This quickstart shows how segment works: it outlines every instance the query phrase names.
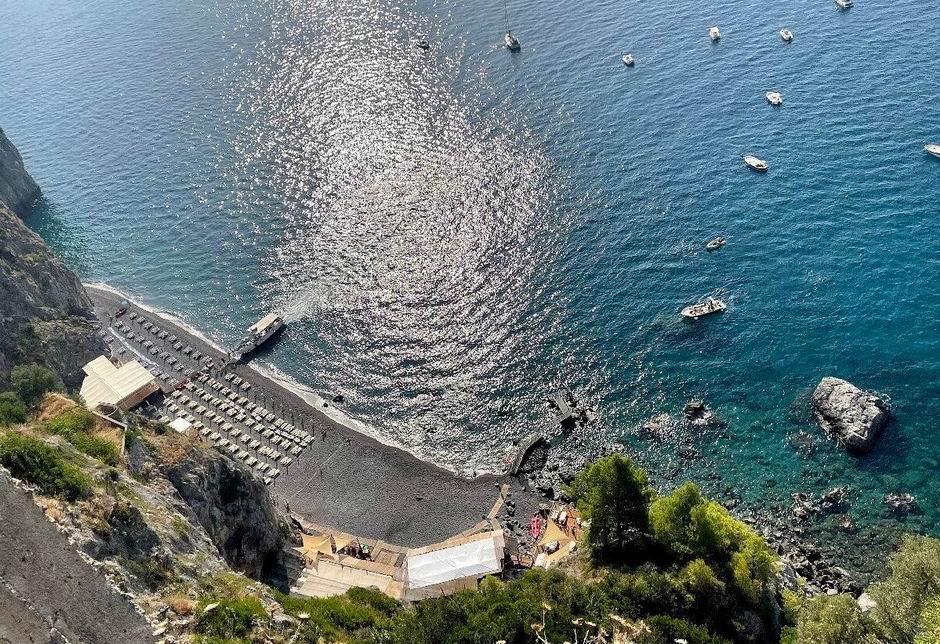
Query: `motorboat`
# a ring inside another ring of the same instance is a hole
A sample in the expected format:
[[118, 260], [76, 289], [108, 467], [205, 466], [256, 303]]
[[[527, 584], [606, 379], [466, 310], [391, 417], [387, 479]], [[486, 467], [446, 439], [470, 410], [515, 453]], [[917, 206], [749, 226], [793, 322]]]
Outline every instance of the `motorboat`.
[[272, 313], [262, 318], [248, 329], [248, 334], [228, 355], [230, 361], [237, 362], [242, 360], [269, 340], [282, 332], [287, 325], [280, 315]]
[[768, 163], [764, 160], [752, 155], [745, 155], [743, 158], [744, 163], [751, 169], [758, 172], [766, 172], [769, 168]]
[[835, 0], [838, 7], [844, 10], [846, 10], [854, 6], [854, 0]]
[[784, 29], [779, 32], [781, 39], [785, 42], [789, 43], [794, 40], [794, 36], [792, 32], [788, 29]]
[[766, 93], [766, 98], [769, 103], [774, 106], [779, 106], [783, 104], [783, 98], [781, 93], [776, 91], [771, 91]]
[[706, 251], [712, 252], [717, 250], [723, 247], [726, 243], [725, 237], [718, 236], [709, 241], [706, 245]]
[[627, 53], [622, 56], [622, 61], [625, 66], [632, 67], [635, 63], [635, 59], [631, 53]]
[[684, 308], [680, 311], [682, 316], [690, 319], [697, 320], [701, 317], [722, 312], [727, 309], [727, 304], [718, 298], [709, 297], [704, 300]]
[[430, 44], [428, 40], [424, 39], [420, 39], [416, 41], [415, 46], [421, 49], [426, 51], [430, 49]]
[[708, 34], [710, 38], [714, 43], [720, 40], [721, 36], [720, 29], [716, 26], [712, 26], [709, 30]]
[[933, 143], [924, 145], [924, 150], [929, 154], [935, 157], [940, 158], [940, 144]]

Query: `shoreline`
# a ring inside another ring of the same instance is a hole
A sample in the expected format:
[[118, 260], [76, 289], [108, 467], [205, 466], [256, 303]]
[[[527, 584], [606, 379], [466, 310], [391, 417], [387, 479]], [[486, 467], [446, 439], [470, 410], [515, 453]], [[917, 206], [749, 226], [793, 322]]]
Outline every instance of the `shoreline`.
[[[253, 360], [243, 365], [265, 378], [287, 389], [303, 400], [316, 411], [351, 430], [373, 439], [388, 447], [402, 451], [427, 464], [450, 472], [459, 477], [471, 480], [477, 476], [471, 476], [467, 471], [461, 471], [415, 452], [403, 444], [386, 436], [372, 426], [345, 413], [334, 405], [334, 403], [271, 364], [261, 364]], [[131, 295], [104, 282], [81, 282], [85, 290], [92, 289], [103, 291], [126, 300], [135, 306], [158, 318], [170, 322], [211, 347], [220, 354], [226, 353], [226, 349], [200, 329], [195, 328], [178, 315], [144, 303], [139, 296]], [[478, 476], [489, 475], [500, 477], [506, 473], [477, 468], [473, 470]]]
[[[499, 496], [498, 486], [505, 477], [489, 474], [466, 478], [348, 425], [325, 412], [318, 396], [306, 395], [258, 368], [242, 364], [231, 369], [255, 388], [273, 411], [278, 409], [314, 435], [314, 440], [270, 488], [273, 496], [291, 511], [312, 523], [407, 547], [418, 547], [446, 539], [479, 523]], [[138, 302], [134, 297], [101, 283], [83, 283], [99, 319], [105, 327], [109, 326], [109, 317], [126, 299], [129, 311], [136, 309], [219, 363], [225, 352], [217, 343], [175, 316]]]

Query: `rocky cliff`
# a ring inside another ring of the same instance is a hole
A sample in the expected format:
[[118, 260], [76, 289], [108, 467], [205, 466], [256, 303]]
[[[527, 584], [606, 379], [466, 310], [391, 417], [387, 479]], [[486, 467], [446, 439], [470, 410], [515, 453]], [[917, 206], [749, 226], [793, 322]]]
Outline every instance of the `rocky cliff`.
[[16, 148], [7, 138], [0, 128], [0, 201], [6, 204], [12, 211], [20, 216], [25, 216], [33, 204], [40, 195], [40, 188], [25, 169], [21, 155]]
[[19, 153], [0, 132], [0, 389], [5, 383], [13, 365], [34, 362], [47, 365], [59, 374], [67, 385], [74, 388], [80, 385], [83, 375], [80, 369], [84, 363], [107, 350], [93, 322], [92, 304], [76, 276], [53, 255], [38, 235], [28, 229], [16, 213], [26, 212], [38, 194], [38, 188], [24, 168]]

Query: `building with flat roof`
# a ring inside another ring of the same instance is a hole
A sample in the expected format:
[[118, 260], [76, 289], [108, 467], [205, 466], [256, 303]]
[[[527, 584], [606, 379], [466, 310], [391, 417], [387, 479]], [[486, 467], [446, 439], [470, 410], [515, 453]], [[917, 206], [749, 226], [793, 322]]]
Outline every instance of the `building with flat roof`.
[[159, 389], [156, 378], [137, 361], [131, 361], [117, 367], [105, 356], [100, 356], [84, 366], [83, 370], [86, 374], [80, 390], [80, 396], [90, 410], [106, 405], [127, 411], [138, 405]]

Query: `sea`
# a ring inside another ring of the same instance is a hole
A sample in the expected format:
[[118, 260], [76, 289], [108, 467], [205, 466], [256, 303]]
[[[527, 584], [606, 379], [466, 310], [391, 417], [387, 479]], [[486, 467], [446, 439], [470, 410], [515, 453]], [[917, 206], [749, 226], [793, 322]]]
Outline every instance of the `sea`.
[[[468, 0], [3, 0], [0, 17], [0, 122], [45, 193], [27, 222], [87, 281], [104, 282], [177, 317], [226, 346], [266, 311], [282, 311], [290, 325], [285, 335], [257, 360], [378, 435], [461, 474], [502, 470], [516, 440], [533, 432], [551, 432], [554, 460], [576, 460], [619, 445], [643, 464], [660, 490], [693, 479], [717, 496], [756, 510], [788, 506], [792, 494], [849, 486], [854, 530], [837, 539], [881, 551], [876, 533], [940, 532], [940, 162], [923, 152], [925, 142], [940, 141], [940, 5], [909, 0], [859, 0], [847, 11], [826, 0], [676, 2]], [[839, 376], [889, 399], [895, 417], [870, 456], [853, 457], [826, 438], [812, 420], [809, 394], [824, 375]], [[728, 425], [724, 430], [650, 435], [643, 424], [656, 414], [678, 414], [691, 398], [703, 399]], [[560, 388], [569, 388], [597, 419], [569, 433], [557, 434], [544, 399]], [[695, 322], [683, 321], [678, 310], [711, 294], [728, 302], [727, 312]], [[896, 517], [882, 500], [893, 491], [915, 494], [921, 511]], [[741, 163], [745, 153], [767, 159], [770, 172], [757, 175]], [[523, 44], [517, 53], [502, 44], [508, 27]], [[718, 234], [728, 241], [717, 253], [703, 247]], [[783, 107], [769, 106], [765, 92], [781, 91]], [[796, 36], [789, 45], [777, 33], [785, 27]], [[713, 24], [722, 30], [719, 43], [707, 37]], [[637, 59], [632, 69], [620, 62], [625, 51]]]

